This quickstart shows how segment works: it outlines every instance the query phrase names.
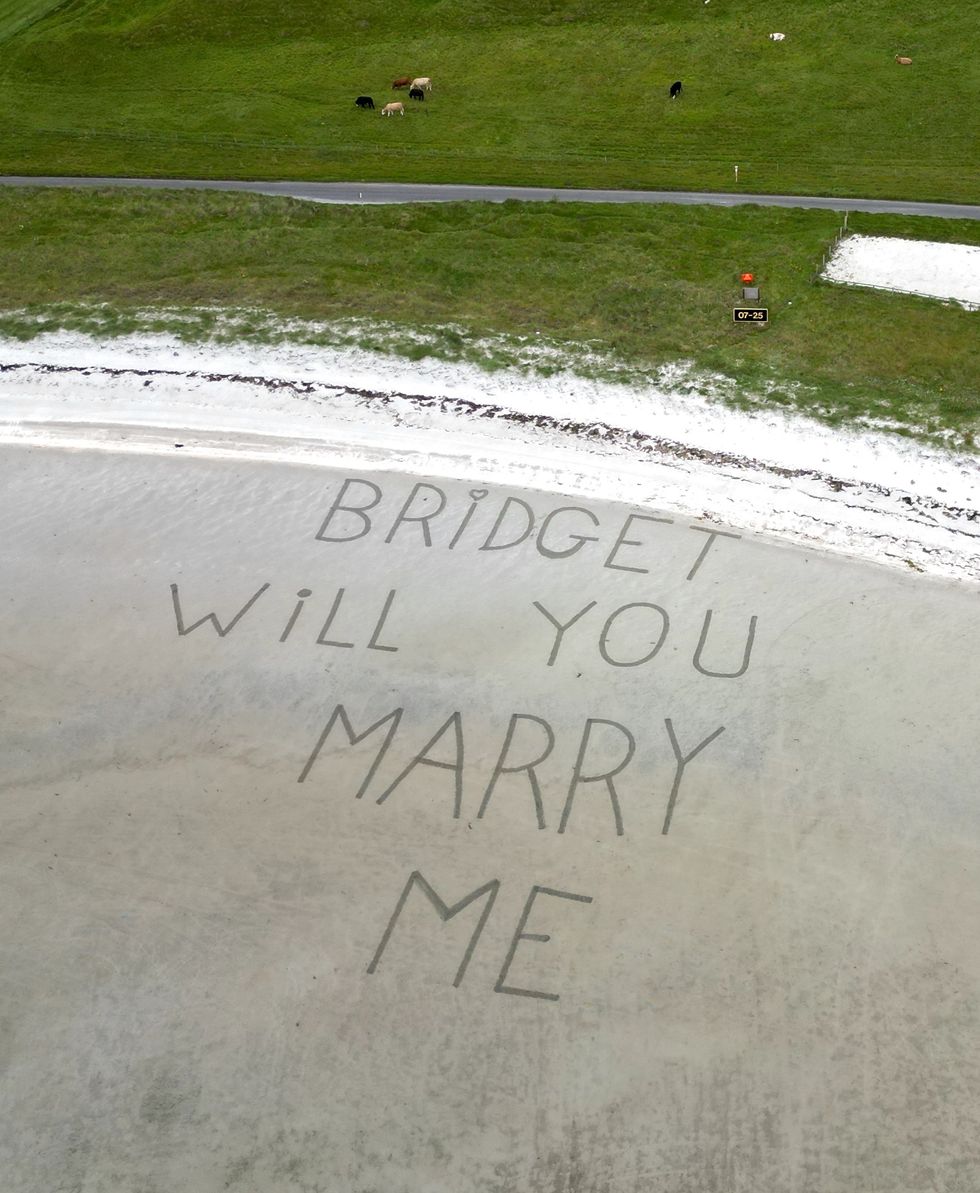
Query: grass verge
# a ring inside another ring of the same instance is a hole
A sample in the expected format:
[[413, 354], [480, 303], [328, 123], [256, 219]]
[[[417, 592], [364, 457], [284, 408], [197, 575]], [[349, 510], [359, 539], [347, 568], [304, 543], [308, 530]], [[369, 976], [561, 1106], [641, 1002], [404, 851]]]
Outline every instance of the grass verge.
[[[108, 335], [139, 329], [169, 330], [185, 336], [359, 344], [408, 356], [433, 355], [495, 367], [514, 364], [547, 372], [563, 367], [616, 379], [664, 376], [663, 368], [685, 361], [683, 374], [714, 374], [726, 401], [796, 407], [829, 422], [884, 423], [900, 431], [971, 447], [980, 429], [978, 313], [930, 299], [835, 286], [816, 279], [821, 261], [839, 228], [832, 212], [753, 208], [697, 208], [530, 203], [336, 207], [261, 196], [190, 191], [38, 190], [0, 191], [0, 333], [24, 338], [62, 326]], [[851, 215], [851, 230], [980, 244], [978, 223], [889, 216]], [[756, 274], [772, 319], [767, 328], [735, 327], [731, 313], [740, 296], [737, 274], [747, 268]]]

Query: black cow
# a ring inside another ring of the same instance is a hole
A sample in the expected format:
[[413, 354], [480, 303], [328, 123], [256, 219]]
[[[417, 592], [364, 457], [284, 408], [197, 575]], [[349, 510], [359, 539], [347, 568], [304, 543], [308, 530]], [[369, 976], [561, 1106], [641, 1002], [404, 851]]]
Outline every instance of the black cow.
[[409, 90], [409, 98], [413, 100], [424, 102], [425, 97], [424, 90], [418, 87], [414, 87]]
[[672, 99], [676, 98], [680, 93], [682, 89], [682, 85], [681, 81], [676, 81], [669, 87], [669, 97]]
[[357, 97], [355, 101], [355, 105], [362, 110], [374, 109], [375, 105], [372, 97], [363, 95]]

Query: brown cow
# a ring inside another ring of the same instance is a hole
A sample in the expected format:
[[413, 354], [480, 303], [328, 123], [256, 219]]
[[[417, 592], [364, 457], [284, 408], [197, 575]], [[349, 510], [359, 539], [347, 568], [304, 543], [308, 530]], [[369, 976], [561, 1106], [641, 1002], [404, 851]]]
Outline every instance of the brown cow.
[[385, 105], [382, 109], [381, 114], [384, 116], [389, 116], [397, 113], [404, 116], [405, 112], [405, 105], [401, 102], [392, 102]]
[[896, 55], [896, 63], [903, 65], [911, 65], [913, 60], [909, 57], [900, 56]]
[[392, 89], [398, 89], [408, 87], [411, 83], [412, 79], [408, 76], [403, 76], [393, 80]]

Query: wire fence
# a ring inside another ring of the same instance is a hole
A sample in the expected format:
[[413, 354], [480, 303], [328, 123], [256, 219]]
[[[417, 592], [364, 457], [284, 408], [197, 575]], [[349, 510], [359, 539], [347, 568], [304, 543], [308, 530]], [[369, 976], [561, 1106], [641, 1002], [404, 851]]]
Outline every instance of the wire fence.
[[848, 221], [849, 212], [843, 211], [843, 224], [836, 231], [832, 239], [823, 252], [821, 259], [810, 278], [811, 283], [818, 281], [822, 276], [827, 265], [842, 240], [849, 234]]

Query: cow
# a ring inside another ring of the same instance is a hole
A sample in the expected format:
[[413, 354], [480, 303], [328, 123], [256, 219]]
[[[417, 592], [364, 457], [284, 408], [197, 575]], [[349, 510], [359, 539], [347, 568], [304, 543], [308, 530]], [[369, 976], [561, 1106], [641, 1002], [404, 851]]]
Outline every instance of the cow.
[[432, 82], [430, 77], [420, 77], [412, 80], [411, 85], [412, 88], [421, 88], [430, 92], [432, 91]]
[[413, 86], [409, 91], [409, 98], [412, 100], [424, 102], [425, 96], [424, 91], [420, 88]]
[[785, 33], [779, 32], [775, 32], [768, 35], [769, 39], [775, 42], [779, 42], [785, 39]]
[[382, 108], [381, 113], [384, 116], [390, 116], [396, 113], [404, 116], [405, 112], [405, 105], [401, 102], [392, 102], [387, 104]]
[[392, 85], [392, 89], [398, 89], [407, 87], [410, 85], [411, 81], [410, 77], [406, 76], [402, 76], [393, 80]]
[[896, 63], [903, 65], [911, 65], [913, 60], [909, 57], [901, 56], [896, 55]]
[[681, 81], [676, 81], [669, 87], [669, 97], [672, 99], [676, 98], [680, 93], [682, 89], [682, 85]]
[[373, 110], [376, 108], [372, 97], [363, 95], [357, 97], [354, 105], [363, 110]]

